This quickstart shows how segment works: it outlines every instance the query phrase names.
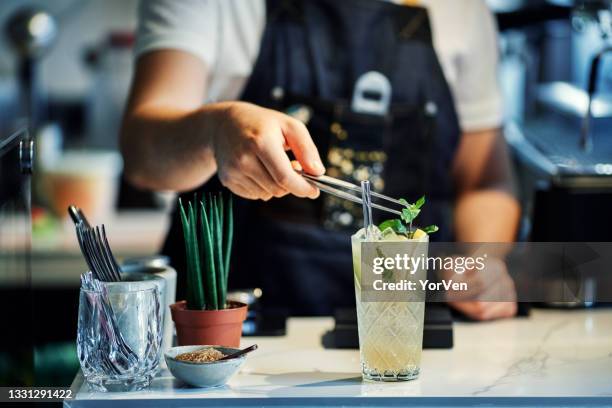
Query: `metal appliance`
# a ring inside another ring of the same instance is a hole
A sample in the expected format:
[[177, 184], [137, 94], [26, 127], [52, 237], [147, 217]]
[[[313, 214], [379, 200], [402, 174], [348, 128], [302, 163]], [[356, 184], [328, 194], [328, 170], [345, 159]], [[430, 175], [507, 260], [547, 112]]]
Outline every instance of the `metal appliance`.
[[[589, 50], [589, 58], [583, 58], [580, 49], [575, 49], [579, 42], [573, 41], [571, 51], [574, 65], [578, 59], [586, 66], [579, 70], [573, 69], [575, 76], [573, 81], [545, 83], [538, 86], [536, 94], [537, 104], [536, 112], [528, 116], [522, 124], [510, 123], [505, 130], [506, 139], [520, 162], [521, 184], [532, 186], [533, 196], [525, 201], [531, 205], [526, 210], [531, 213], [528, 238], [532, 241], [573, 242], [612, 241], [612, 226], [609, 221], [609, 210], [612, 206], [612, 87], [607, 86], [611, 79], [612, 65], [605, 64], [612, 53], [612, 0], [574, 0], [570, 24], [576, 36], [581, 36], [585, 32], [597, 32], [598, 48]], [[596, 282], [591, 282], [594, 290], [609, 290]], [[562, 306], [592, 306], [592, 304], [566, 304]], [[577, 72], [585, 74], [585, 78], [580, 78]]]
[[33, 143], [26, 126], [21, 126], [4, 135], [0, 134], [0, 310], [4, 336], [0, 340], [0, 383], [18, 386], [32, 386], [34, 379], [34, 369], [33, 350], [34, 328], [32, 311], [31, 270], [31, 182]]
[[585, 32], [588, 26], [596, 26], [602, 41], [600, 48], [592, 53], [590, 60], [586, 61], [588, 75], [583, 81], [545, 83], [537, 87], [538, 113], [526, 119], [521, 132], [515, 125], [509, 129], [508, 140], [523, 161], [551, 183], [553, 187], [574, 188], [607, 188], [612, 186], [612, 88], [609, 93], [604, 90], [598, 93], [598, 84], [608, 81], [612, 65], [605, 65], [606, 57], [612, 54], [612, 0], [584, 0], [575, 2], [574, 10], [572, 14], [572, 27], [578, 32]]

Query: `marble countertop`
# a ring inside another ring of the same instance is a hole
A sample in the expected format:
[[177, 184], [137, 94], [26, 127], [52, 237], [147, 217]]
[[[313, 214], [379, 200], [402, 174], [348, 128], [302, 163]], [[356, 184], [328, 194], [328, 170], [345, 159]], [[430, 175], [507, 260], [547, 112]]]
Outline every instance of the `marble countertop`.
[[[407, 405], [416, 406], [453, 405], [459, 402], [454, 398], [460, 398], [464, 404], [494, 404], [506, 400], [504, 404], [542, 406], [575, 404], [564, 398], [579, 398], [582, 405], [612, 405], [612, 309], [573, 311], [533, 310], [531, 317], [484, 323], [456, 323], [454, 327], [455, 347], [449, 350], [424, 350], [421, 375], [418, 380], [402, 383], [381, 383], [363, 382], [359, 374], [359, 354], [357, 350], [331, 350], [322, 348], [320, 336], [334, 325], [332, 318], [293, 318], [289, 320], [287, 337], [243, 339], [245, 345], [259, 343], [259, 350], [250, 356], [242, 370], [225, 387], [214, 389], [191, 389], [174, 379], [167, 370], [162, 370], [149, 390], [130, 393], [98, 393], [89, 391], [80, 374], [75, 378], [76, 400], [64, 402], [66, 407], [127, 406], [135, 403], [139, 406], [197, 406], [298, 405], [302, 406], [367, 405]], [[547, 398], [546, 403], [532, 398]], [[505, 397], [517, 397], [509, 402]]]

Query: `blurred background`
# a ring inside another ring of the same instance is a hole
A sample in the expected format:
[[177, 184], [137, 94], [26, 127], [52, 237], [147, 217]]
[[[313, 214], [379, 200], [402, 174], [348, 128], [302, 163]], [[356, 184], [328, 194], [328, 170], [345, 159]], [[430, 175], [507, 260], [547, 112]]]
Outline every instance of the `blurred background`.
[[[117, 151], [117, 134], [131, 76], [137, 0], [57, 0], [51, 1], [3, 0], [0, 6], [0, 258], [0, 293], [2, 318], [13, 330], [4, 338], [0, 363], [0, 382], [18, 384], [69, 385], [78, 367], [74, 343], [76, 324], [79, 275], [85, 267], [65, 209], [70, 202], [79, 205], [92, 220], [109, 225], [109, 239], [120, 258], [156, 254], [169, 224], [166, 216], [173, 200], [173, 194], [138, 191], [122, 182], [120, 156]], [[504, 133], [513, 153], [524, 215], [519, 239], [538, 241], [612, 241], [609, 211], [612, 205], [612, 56], [605, 58], [612, 42], [612, 0], [551, 1], [488, 0], [498, 20], [501, 62], [499, 74], [505, 100], [506, 122]], [[8, 370], [10, 359], [28, 360], [21, 373]], [[22, 321], [23, 314], [32, 316], [30, 323]]]

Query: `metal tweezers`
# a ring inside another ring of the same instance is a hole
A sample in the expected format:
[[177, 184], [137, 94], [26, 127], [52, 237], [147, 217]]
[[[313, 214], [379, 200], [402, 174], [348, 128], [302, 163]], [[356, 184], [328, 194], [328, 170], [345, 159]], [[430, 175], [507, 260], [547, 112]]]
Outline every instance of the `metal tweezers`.
[[[362, 204], [361, 194], [362, 190], [361, 187], [351, 183], [328, 176], [314, 176], [303, 172], [298, 172], [311, 183], [322, 191], [335, 196], [357, 203]], [[405, 207], [404, 206], [401, 201], [372, 191], [371, 196]], [[372, 203], [371, 207], [377, 209], [401, 216], [401, 212], [378, 204]], [[354, 192], [359, 193], [359, 196], [354, 195], [349, 192]]]

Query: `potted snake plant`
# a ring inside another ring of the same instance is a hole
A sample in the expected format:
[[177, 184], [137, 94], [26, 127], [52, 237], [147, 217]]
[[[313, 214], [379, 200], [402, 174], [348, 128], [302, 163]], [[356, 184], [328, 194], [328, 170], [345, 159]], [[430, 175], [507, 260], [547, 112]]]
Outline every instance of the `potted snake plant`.
[[205, 200], [194, 199], [185, 206], [179, 199], [179, 208], [182, 224], [186, 251], [187, 279], [187, 298], [170, 306], [171, 314], [176, 326], [179, 345], [193, 345], [200, 344], [239, 347], [243, 322], [246, 318], [247, 308], [245, 304], [227, 300], [227, 286], [233, 235], [233, 214], [231, 193], [226, 197], [220, 193], [211, 195]]

